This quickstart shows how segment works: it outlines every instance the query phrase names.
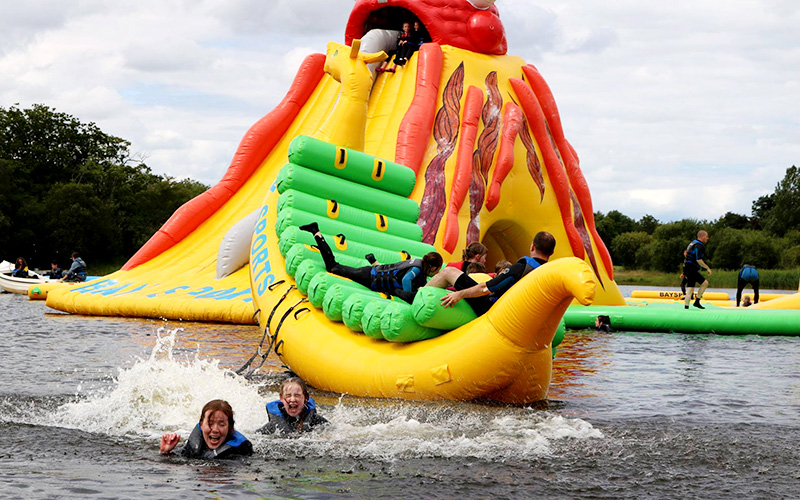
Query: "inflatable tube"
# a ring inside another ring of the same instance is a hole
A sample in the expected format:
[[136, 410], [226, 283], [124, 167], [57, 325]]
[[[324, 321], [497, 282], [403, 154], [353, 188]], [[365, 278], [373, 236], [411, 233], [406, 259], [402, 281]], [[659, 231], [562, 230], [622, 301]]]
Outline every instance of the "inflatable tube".
[[346, 298], [342, 304], [342, 320], [346, 327], [355, 332], [364, 332], [361, 323], [365, 307], [370, 303], [378, 300], [380, 298], [375, 294], [353, 293]]
[[441, 298], [448, 293], [448, 290], [423, 286], [418, 292], [414, 299], [412, 306], [412, 314], [415, 321], [422, 326], [442, 330], [452, 330], [468, 323], [478, 317], [465, 300], [458, 301], [453, 307], [443, 307], [440, 302]]
[[337, 284], [342, 287], [347, 287], [362, 293], [370, 292], [371, 290], [353, 281], [328, 273], [319, 273], [311, 279], [308, 288], [308, 300], [316, 308], [321, 308], [328, 290], [333, 284]]
[[[352, 287], [341, 283], [335, 282], [330, 285], [325, 293], [323, 300], [322, 307], [324, 313], [329, 320], [339, 322], [343, 321], [344, 303], [350, 296], [355, 295], [360, 297], [367, 296], [371, 296], [376, 299], [381, 299], [381, 294], [369, 290], [362, 287]], [[360, 322], [356, 331], [360, 331]], [[352, 303], [350, 308], [352, 311]]]
[[[685, 295], [682, 291], [667, 290], [663, 291], [649, 290], [635, 290], [631, 292], [631, 298], [655, 298], [680, 300], [684, 300]], [[729, 294], [724, 292], [706, 292], [703, 296], [703, 300], [716, 301], [725, 301], [730, 300]], [[696, 292], [692, 298], [696, 298]]]
[[[330, 241], [337, 252], [349, 256], [356, 258], [361, 258], [370, 253], [374, 255], [378, 262], [382, 262], [386, 263], [397, 262], [411, 258], [421, 258], [424, 254], [409, 253], [399, 252], [350, 240], [344, 237], [344, 241], [337, 235], [323, 233], [326, 241]], [[316, 242], [311, 234], [305, 231], [300, 230], [295, 226], [289, 226], [280, 234], [279, 243], [279, 249], [282, 255], [286, 255], [294, 244], [316, 245]]]
[[398, 300], [394, 300], [382, 311], [380, 320], [381, 332], [384, 339], [391, 342], [414, 342], [434, 338], [442, 335], [444, 331], [419, 325], [415, 319], [410, 305]]
[[643, 331], [689, 333], [711, 333], [725, 335], [800, 335], [800, 311], [757, 310], [752, 307], [746, 308], [723, 308], [707, 305], [706, 311], [693, 308], [686, 310], [683, 305], [659, 304], [648, 304], [643, 306], [625, 307], [593, 306], [589, 307], [571, 306], [564, 316], [567, 328], [576, 329], [594, 328], [595, 320], [598, 315], [609, 315], [612, 329], [618, 331]]
[[374, 300], [375, 301], [368, 302], [363, 309], [361, 319], [361, 331], [367, 336], [376, 339], [384, 340], [381, 328], [381, 316], [386, 307], [390, 306], [390, 301]]

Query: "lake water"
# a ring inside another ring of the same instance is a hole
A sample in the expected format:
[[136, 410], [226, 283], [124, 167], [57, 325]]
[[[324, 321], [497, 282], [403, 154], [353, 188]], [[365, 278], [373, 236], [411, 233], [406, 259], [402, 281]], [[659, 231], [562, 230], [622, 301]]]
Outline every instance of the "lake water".
[[[288, 440], [251, 432], [266, 421], [264, 402], [275, 398], [282, 368], [276, 358], [269, 358], [266, 372], [249, 380], [230, 374], [252, 354], [261, 336], [256, 327], [73, 316], [55, 312], [22, 296], [4, 294], [0, 296], [0, 422], [9, 434], [0, 452], [0, 498], [521, 498], [797, 498], [800, 481], [800, 338], [669, 334], [569, 332], [556, 357], [549, 401], [527, 407], [448, 402], [408, 402], [364, 399], [312, 391], [321, 412], [332, 424], [323, 431]], [[253, 441], [257, 452], [248, 459], [217, 462], [191, 461], [158, 455], [158, 436], [169, 429], [188, 435], [204, 402], [221, 396], [234, 406], [238, 428]]]

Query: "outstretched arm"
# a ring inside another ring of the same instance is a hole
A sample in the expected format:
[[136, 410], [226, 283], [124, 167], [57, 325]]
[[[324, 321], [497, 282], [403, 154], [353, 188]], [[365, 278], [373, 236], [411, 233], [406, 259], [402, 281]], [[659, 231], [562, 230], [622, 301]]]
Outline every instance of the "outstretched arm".
[[462, 299], [484, 296], [490, 293], [488, 288], [485, 283], [480, 283], [478, 284], [466, 289], [449, 293], [441, 298], [441, 304], [445, 307], [451, 307], [456, 303]]
[[180, 439], [180, 435], [176, 433], [163, 433], [160, 444], [160, 454], [168, 454], [175, 448], [178, 443]]

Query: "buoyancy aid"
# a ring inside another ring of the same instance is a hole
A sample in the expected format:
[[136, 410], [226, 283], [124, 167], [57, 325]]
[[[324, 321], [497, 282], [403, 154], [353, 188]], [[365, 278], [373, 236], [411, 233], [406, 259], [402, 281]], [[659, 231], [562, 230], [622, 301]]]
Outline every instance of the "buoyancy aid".
[[687, 265], [692, 265], [696, 267], [698, 266], [698, 260], [702, 260], [705, 253], [705, 248], [704, 244], [700, 241], [696, 239], [689, 244], [686, 250], [686, 256], [684, 264]]
[[278, 431], [282, 434], [290, 434], [298, 432], [310, 432], [314, 427], [328, 422], [325, 418], [317, 414], [316, 406], [313, 398], [309, 397], [305, 404], [305, 408], [298, 417], [292, 417], [286, 413], [283, 403], [279, 400], [273, 401], [266, 404], [266, 410], [270, 421], [255, 432], [259, 433], [272, 434]]
[[406, 273], [414, 267], [419, 268], [419, 273], [414, 278], [412, 282], [412, 289], [418, 288], [426, 284], [428, 278], [422, 273], [423, 265], [421, 259], [412, 259], [384, 265], [374, 266], [371, 271], [371, 289], [374, 291], [382, 292], [391, 294], [395, 289], [403, 289], [402, 280]]
[[216, 449], [209, 449], [204, 440], [200, 424], [198, 423], [192, 431], [185, 446], [180, 450], [179, 455], [189, 458], [200, 458], [205, 459], [224, 458], [232, 456], [244, 456], [251, 455], [253, 450], [251, 442], [247, 438], [237, 431], [234, 431], [230, 439], [226, 441]]

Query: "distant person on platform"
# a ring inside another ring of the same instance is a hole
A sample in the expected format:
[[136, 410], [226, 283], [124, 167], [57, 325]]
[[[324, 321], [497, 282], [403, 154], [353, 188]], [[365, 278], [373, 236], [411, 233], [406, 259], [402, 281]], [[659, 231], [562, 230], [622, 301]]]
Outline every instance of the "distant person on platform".
[[736, 306], [739, 307], [743, 289], [749, 284], [752, 286], [754, 293], [753, 303], [757, 304], [759, 301], [759, 285], [760, 281], [758, 272], [755, 266], [747, 264], [745, 264], [739, 272], [738, 275], [738, 279], [736, 301]]
[[538, 232], [534, 238], [530, 250], [530, 256], [523, 257], [495, 277], [484, 283], [478, 283], [465, 273], [453, 267], [445, 267], [429, 281], [427, 286], [442, 288], [452, 285], [456, 290], [442, 297], [441, 302], [444, 307], [450, 307], [460, 300], [465, 299], [477, 315], [485, 314], [497, 299], [526, 275], [547, 262], [554, 251], [556, 240], [549, 232]]
[[694, 304], [695, 308], [704, 309], [700, 301], [708, 285], [708, 281], [700, 273], [701, 268], [706, 270], [709, 276], [713, 273], [705, 261], [707, 259], [705, 246], [709, 238], [708, 234], [704, 229], [697, 232], [697, 238], [690, 243], [685, 252], [685, 259], [683, 273], [686, 279], [685, 309], [689, 309], [690, 302], [694, 292], [694, 288], [696, 284], [700, 284]]
[[61, 280], [65, 282], [82, 282], [86, 280], [87, 272], [87, 267], [85, 261], [80, 257], [78, 252], [73, 252], [71, 258], [73, 262], [67, 272]]

